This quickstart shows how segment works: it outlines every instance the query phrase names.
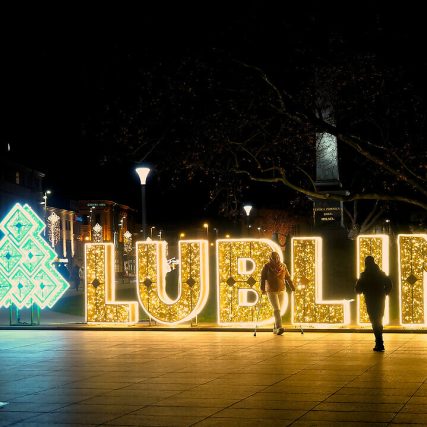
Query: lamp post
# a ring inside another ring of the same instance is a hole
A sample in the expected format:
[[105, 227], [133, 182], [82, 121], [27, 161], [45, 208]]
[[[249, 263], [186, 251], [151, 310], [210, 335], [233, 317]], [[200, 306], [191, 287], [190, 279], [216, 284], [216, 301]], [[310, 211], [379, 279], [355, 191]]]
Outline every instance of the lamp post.
[[216, 237], [216, 241], [218, 238], [218, 228], [213, 228], [213, 230], [214, 230], [216, 234], [215, 233]]
[[140, 179], [141, 187], [142, 210], [142, 232], [143, 238], [145, 241], [146, 237], [146, 203], [145, 192], [146, 180], [150, 171], [150, 168], [146, 167], [139, 167], [135, 169]]
[[203, 226], [206, 230], [206, 235], [208, 241], [209, 239], [209, 225], [208, 223], [204, 223]]
[[153, 236], [153, 229], [157, 228], [155, 226], [151, 226], [153, 227], [150, 227], [150, 237], [152, 240]]
[[246, 213], [246, 220], [247, 228], [247, 232], [249, 235], [249, 230], [250, 226], [249, 223], [249, 219], [250, 213], [252, 209], [252, 205], [246, 204], [248, 205], [244, 205], [243, 208]]
[[[52, 193], [51, 192], [50, 190], [46, 190], [44, 193], [43, 198], [43, 202], [39, 203], [44, 205], [44, 221], [46, 224], [47, 220], [47, 203], [48, 195]], [[44, 233], [44, 237], [46, 233], [46, 228], [45, 226]]]

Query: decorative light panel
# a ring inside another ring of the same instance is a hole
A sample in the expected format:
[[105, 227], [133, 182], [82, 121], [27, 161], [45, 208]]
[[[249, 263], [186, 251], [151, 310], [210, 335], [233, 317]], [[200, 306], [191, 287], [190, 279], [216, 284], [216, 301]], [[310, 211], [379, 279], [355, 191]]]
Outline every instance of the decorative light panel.
[[348, 324], [350, 321], [350, 302], [346, 300], [334, 300], [324, 301], [322, 297], [322, 239], [319, 237], [301, 237], [297, 238], [292, 238], [292, 275], [294, 284], [296, 289], [292, 296], [293, 302], [292, 319], [293, 323], [325, 325], [328, 324]]
[[56, 255], [53, 250], [41, 236], [45, 227], [44, 223], [28, 204], [22, 205], [17, 203], [4, 218], [0, 224], [0, 230], [4, 233], [4, 237], [0, 240], [0, 306], [8, 307], [12, 304], [16, 305], [19, 309], [36, 304], [41, 308], [52, 307], [70, 286], [52, 265]]
[[50, 241], [53, 248], [55, 247], [58, 242], [60, 238], [60, 217], [54, 212], [52, 212], [47, 219], [48, 235], [49, 241]]
[[[258, 324], [273, 323], [272, 310], [267, 297], [261, 298], [260, 284], [262, 267], [269, 261], [272, 251], [278, 252], [283, 262], [281, 248], [271, 240], [265, 239], [219, 239], [216, 246], [217, 254], [218, 306], [218, 322], [223, 325], [232, 324], [253, 324], [258, 318]], [[282, 310], [282, 315], [286, 310], [288, 302], [286, 293], [284, 306]]]
[[92, 239], [94, 243], [99, 243], [103, 242], [102, 231], [102, 226], [98, 223], [97, 222], [93, 228], [93, 237]]
[[200, 312], [206, 303], [209, 292], [208, 257], [208, 242], [204, 240], [181, 240], [179, 244], [179, 252], [178, 256], [180, 260], [177, 298], [173, 300], [167, 295], [165, 278], [167, 271], [167, 243], [163, 241], [149, 242], [144, 241], [136, 243], [138, 290], [139, 301], [146, 314], [159, 323], [168, 324], [178, 324], [192, 319]]
[[128, 230], [124, 233], [123, 238], [124, 236], [124, 252], [125, 254], [129, 254], [132, 250], [132, 232], [131, 234]]
[[402, 325], [411, 326], [425, 326], [427, 322], [426, 310], [427, 304], [427, 234], [400, 234], [398, 238], [399, 273], [400, 319]]
[[[357, 277], [359, 278], [365, 267], [365, 258], [368, 256], [372, 256], [381, 269], [388, 275], [389, 273], [389, 235], [374, 234], [376, 235], [359, 235], [357, 238]], [[357, 295], [357, 324], [370, 324], [369, 316], [366, 309], [366, 305], [364, 295], [362, 294]], [[383, 323], [385, 325], [389, 324], [389, 298], [387, 295], [386, 299]]]
[[134, 323], [138, 322], [138, 302], [128, 301], [115, 301], [115, 275], [114, 271], [115, 261], [114, 247], [113, 243], [87, 243], [85, 246], [85, 281], [86, 299], [85, 314], [87, 323]]

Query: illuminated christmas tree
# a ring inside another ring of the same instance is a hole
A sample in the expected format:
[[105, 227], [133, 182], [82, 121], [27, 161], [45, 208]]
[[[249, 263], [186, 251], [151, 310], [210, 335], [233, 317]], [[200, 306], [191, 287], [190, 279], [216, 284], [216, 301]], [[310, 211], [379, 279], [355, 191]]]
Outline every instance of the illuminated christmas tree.
[[5, 234], [0, 241], [0, 307], [8, 307], [12, 304], [16, 305], [19, 309], [37, 304], [41, 308], [52, 307], [70, 286], [54, 267], [52, 263], [56, 257], [56, 253], [41, 236], [45, 227], [44, 223], [27, 203], [23, 206], [17, 203], [0, 223], [0, 230]]

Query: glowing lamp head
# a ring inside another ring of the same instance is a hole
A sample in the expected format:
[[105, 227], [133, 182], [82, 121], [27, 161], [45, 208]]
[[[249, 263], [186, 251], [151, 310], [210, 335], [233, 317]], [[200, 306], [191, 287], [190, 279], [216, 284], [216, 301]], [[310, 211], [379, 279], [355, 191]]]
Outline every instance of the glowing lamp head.
[[150, 168], [146, 167], [139, 167], [135, 169], [140, 179], [141, 185], [145, 185], [146, 184], [146, 180], [150, 171]]
[[204, 223], [203, 226], [204, 228], [208, 228], [208, 224], [206, 223]]
[[246, 205], [242, 208], [245, 210], [247, 216], [249, 216], [252, 209], [252, 205]]

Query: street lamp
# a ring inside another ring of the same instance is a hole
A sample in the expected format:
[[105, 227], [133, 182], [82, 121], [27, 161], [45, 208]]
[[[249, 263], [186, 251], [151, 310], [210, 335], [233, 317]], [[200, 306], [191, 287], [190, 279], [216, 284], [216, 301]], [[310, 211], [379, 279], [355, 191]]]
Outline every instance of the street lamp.
[[206, 227], [206, 235], [208, 241], [209, 239], [209, 227], [208, 223], [204, 223], [203, 226], [205, 229]]
[[[50, 190], [46, 190], [44, 193], [43, 198], [43, 202], [39, 203], [44, 205], [44, 218], [46, 224], [47, 218], [46, 219], [47, 214], [47, 203], [48, 195], [52, 193], [51, 192]], [[46, 226], [44, 230], [44, 236], [46, 233]]]
[[146, 180], [150, 171], [150, 168], [146, 167], [139, 167], [135, 169], [140, 179], [141, 187], [142, 209], [142, 232], [143, 238], [145, 241], [146, 237], [146, 209], [145, 190]]
[[248, 232], [249, 234], [249, 227], [250, 229], [249, 220], [250, 213], [253, 207], [251, 206], [253, 205], [244, 205], [243, 208], [246, 213], [247, 233]]
[[215, 230], [216, 235], [216, 239], [218, 239], [218, 229], [217, 228], [213, 228], [214, 232]]
[[153, 237], [153, 229], [157, 228], [155, 226], [151, 226], [153, 227], [150, 227], [150, 234], [151, 240]]

